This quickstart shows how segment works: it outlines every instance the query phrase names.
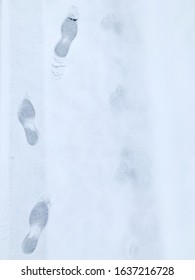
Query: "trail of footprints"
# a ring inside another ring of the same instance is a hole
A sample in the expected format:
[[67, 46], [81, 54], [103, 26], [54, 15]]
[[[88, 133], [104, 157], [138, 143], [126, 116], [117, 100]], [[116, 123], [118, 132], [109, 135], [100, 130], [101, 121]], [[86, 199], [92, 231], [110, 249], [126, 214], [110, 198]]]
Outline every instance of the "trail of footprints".
[[[28, 254], [29, 254], [33, 253], [37, 246], [40, 234], [46, 225], [48, 218], [48, 205], [49, 204], [44, 201], [43, 201], [36, 204], [31, 211], [29, 219], [30, 229], [30, 231], [25, 238], [22, 244], [22, 249], [23, 253]], [[34, 146], [38, 143], [39, 137], [39, 133], [35, 125], [35, 110], [33, 105], [29, 99], [25, 98], [22, 102], [23, 103], [19, 106], [18, 113], [18, 119], [24, 130], [27, 142], [29, 145]]]
[[[75, 6], [72, 6], [67, 16], [62, 24], [61, 29], [61, 38], [54, 48], [54, 54], [52, 66], [52, 73], [56, 79], [61, 79], [63, 75], [65, 66], [65, 59], [69, 51], [71, 45], [75, 38], [77, 34], [78, 29], [77, 22], [79, 17], [78, 12]], [[22, 249], [23, 253], [28, 254], [32, 254], [35, 250], [37, 246], [41, 233], [45, 227], [47, 223], [49, 214], [48, 202], [42, 201], [36, 204], [32, 209], [29, 216], [29, 221], [30, 229], [28, 233], [24, 239], [22, 243]], [[35, 110], [33, 105], [29, 99], [25, 98], [19, 107], [18, 112], [18, 119], [24, 130], [27, 142], [30, 146], [34, 146], [38, 143], [39, 139], [39, 132], [35, 125]], [[113, 93], [111, 93], [109, 100], [111, 109], [119, 113], [123, 112], [125, 101], [125, 90], [122, 85], [118, 85]], [[101, 23], [101, 27], [106, 31], [112, 31], [118, 35], [122, 34], [122, 29], [123, 27], [120, 21], [112, 14], [108, 14], [106, 17], [102, 18]], [[120, 180], [123, 178], [133, 178], [134, 181], [136, 176], [134, 169], [127, 166], [126, 160], [122, 161], [117, 172]], [[136, 252], [138, 249], [136, 246]]]
[[[76, 7], [72, 6], [67, 17], [66, 18], [61, 27], [61, 39], [57, 44], [55, 48], [55, 55], [53, 65], [53, 73], [56, 78], [61, 78], [63, 74], [63, 69], [65, 66], [64, 60], [69, 50], [71, 44], [77, 34], [77, 27], [78, 13]], [[45, 227], [47, 223], [49, 214], [48, 203], [44, 201], [37, 203], [32, 209], [29, 217], [30, 231], [24, 239], [22, 243], [22, 251], [26, 254], [30, 254], [34, 252], [37, 246], [41, 232]], [[29, 99], [25, 98], [22, 102], [18, 109], [17, 116], [18, 114], [18, 119], [24, 130], [27, 142], [30, 146], [34, 146], [38, 143], [39, 139], [39, 132], [35, 125], [35, 110], [33, 105]]]

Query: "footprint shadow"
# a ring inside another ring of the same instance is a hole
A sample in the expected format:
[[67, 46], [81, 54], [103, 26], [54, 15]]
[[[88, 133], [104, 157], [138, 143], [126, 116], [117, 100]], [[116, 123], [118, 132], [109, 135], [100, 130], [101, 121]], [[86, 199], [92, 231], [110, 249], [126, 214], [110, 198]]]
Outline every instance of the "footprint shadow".
[[35, 110], [32, 104], [29, 99], [25, 98], [19, 108], [17, 113], [19, 121], [24, 129], [24, 130], [28, 144], [33, 146], [37, 144], [39, 139], [39, 133], [34, 123], [35, 117]]
[[113, 93], [111, 93], [109, 100], [110, 105], [112, 110], [115, 112], [119, 113], [124, 109], [126, 105], [126, 101], [125, 90], [123, 86], [122, 85], [118, 85], [116, 89]]
[[120, 162], [118, 168], [117, 167], [116, 177], [120, 183], [126, 183], [128, 182], [132, 184], [131, 185], [135, 186], [136, 185], [138, 180], [137, 176], [138, 176], [136, 168], [134, 152], [125, 148], [124, 150], [123, 148], [120, 158]]
[[111, 31], [118, 35], [121, 35], [123, 30], [123, 26], [121, 22], [117, 19], [115, 15], [111, 14], [107, 14], [107, 16], [103, 18], [102, 17], [101, 23], [101, 27], [106, 31]]
[[37, 246], [39, 239], [41, 233], [45, 227], [47, 223], [49, 214], [48, 203], [47, 203], [44, 201], [40, 202], [38, 202], [33, 208], [31, 211], [29, 218], [30, 230], [29, 232], [24, 239], [22, 243], [22, 249], [23, 253], [28, 254], [30, 254], [34, 252]]
[[61, 27], [61, 38], [56, 45], [54, 49], [54, 54], [52, 66], [52, 72], [55, 78], [57, 79], [61, 79], [63, 75], [65, 66], [65, 58], [67, 55], [69, 51], [71, 45], [77, 34], [78, 29], [77, 22], [79, 17], [78, 14], [77, 8], [74, 6], [72, 6], [67, 17], [65, 19]]

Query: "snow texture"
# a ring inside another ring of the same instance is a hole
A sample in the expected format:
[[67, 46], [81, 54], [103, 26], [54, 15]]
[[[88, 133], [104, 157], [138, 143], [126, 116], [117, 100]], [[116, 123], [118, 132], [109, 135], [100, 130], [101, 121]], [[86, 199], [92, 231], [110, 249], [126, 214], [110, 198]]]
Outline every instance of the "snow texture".
[[0, 259], [195, 259], [194, 185], [195, 151], [194, 145], [195, 133], [194, 125], [195, 23], [193, 11], [195, 5], [192, 0], [155, 1], [133, 0], [94, 0], [92, 5], [92, 0], [1, 0], [1, 45], [0, 140], [0, 184], [2, 194], [0, 198]]

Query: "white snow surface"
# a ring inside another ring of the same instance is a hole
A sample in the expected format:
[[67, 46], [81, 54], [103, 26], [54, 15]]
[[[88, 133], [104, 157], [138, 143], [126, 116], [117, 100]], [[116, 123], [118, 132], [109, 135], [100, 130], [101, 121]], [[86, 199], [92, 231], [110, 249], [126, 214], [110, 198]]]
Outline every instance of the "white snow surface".
[[[1, 54], [0, 131], [0, 259], [195, 259], [195, 205], [194, 201], [195, 191], [195, 129], [194, 96], [195, 84], [194, 80], [195, 68], [195, 19], [193, 13], [195, 5], [192, 0], [155, 1], [133, 0], [16, 0], [1, 0]], [[39, 133], [37, 145], [29, 145], [23, 127], [18, 119], [18, 111], [24, 99], [28, 99], [33, 105], [35, 112], [31, 127], [36, 127]], [[34, 205], [45, 200], [49, 212], [47, 224], [40, 228], [41, 216], [28, 221]], [[23, 239], [35, 227], [39, 237], [36, 248], [31, 254], [25, 254], [22, 248]], [[77, 31], [75, 38], [61, 34], [61, 27], [67, 17], [71, 17], [68, 24]], [[69, 48], [66, 57], [58, 57], [54, 50], [57, 44], [64, 35], [63, 44]]]

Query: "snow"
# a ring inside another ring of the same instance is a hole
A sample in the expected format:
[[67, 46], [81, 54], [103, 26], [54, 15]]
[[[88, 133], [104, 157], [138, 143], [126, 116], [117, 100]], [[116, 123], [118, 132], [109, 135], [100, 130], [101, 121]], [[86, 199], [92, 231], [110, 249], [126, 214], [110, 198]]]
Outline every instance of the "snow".
[[[51, 0], [7, 1], [3, 0], [1, 12], [1, 95], [0, 146], [1, 150], [0, 165], [2, 195], [0, 199], [0, 259], [193, 259], [195, 250], [194, 198], [194, 168], [195, 164], [194, 147], [194, 77], [194, 31], [193, 1], [155, 1], [101, 0], [92, 2], [88, 0]], [[31, 227], [29, 217], [34, 206], [43, 201], [48, 203], [49, 219], [39, 237], [36, 249], [30, 254], [25, 254], [22, 250], [22, 244]], [[18, 111], [23, 101], [28, 99], [36, 110], [32, 125], [39, 133], [38, 142], [30, 146], [18, 117]], [[60, 58], [54, 50], [59, 41], [67, 48]], [[75, 34], [63, 35], [61, 28], [66, 22], [71, 30], [77, 30]], [[71, 19], [64, 20], [72, 14]]]

